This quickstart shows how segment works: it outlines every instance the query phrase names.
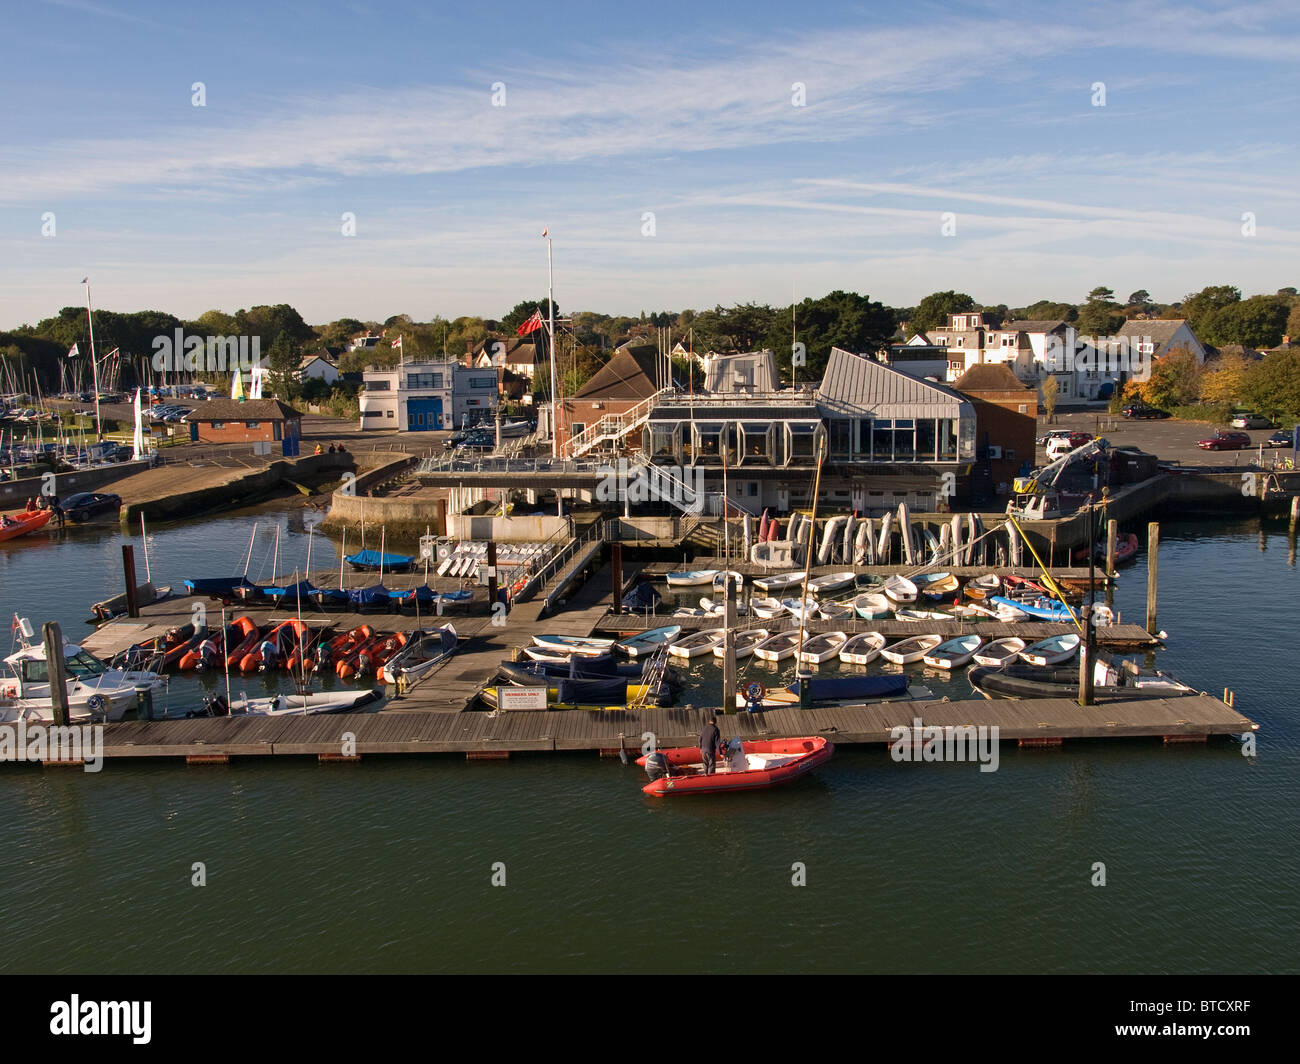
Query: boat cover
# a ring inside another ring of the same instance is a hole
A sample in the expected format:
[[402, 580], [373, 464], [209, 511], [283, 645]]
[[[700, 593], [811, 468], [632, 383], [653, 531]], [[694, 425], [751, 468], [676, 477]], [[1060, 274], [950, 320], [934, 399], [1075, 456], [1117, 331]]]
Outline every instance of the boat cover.
[[[827, 677], [815, 676], [806, 681], [811, 685], [811, 697], [813, 701], [839, 701], [888, 697], [905, 693], [909, 685], [909, 677], [904, 674], [837, 677]], [[790, 693], [798, 695], [798, 683], [786, 688]]]

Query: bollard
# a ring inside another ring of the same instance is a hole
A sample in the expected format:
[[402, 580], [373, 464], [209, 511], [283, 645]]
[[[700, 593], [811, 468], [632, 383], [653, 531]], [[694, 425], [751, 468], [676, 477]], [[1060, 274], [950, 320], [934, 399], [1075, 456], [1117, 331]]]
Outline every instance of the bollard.
[[121, 547], [125, 587], [125, 591], [128, 617], [139, 618], [139, 611], [133, 550], [131, 545], [125, 544]]
[[136, 685], [134, 689], [137, 697], [137, 720], [154, 721], [154, 708], [152, 687], [148, 685]]

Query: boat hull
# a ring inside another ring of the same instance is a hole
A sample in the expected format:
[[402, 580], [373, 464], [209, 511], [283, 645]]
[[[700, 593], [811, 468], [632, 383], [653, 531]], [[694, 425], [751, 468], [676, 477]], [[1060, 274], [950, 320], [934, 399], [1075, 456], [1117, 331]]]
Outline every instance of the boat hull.
[[[741, 772], [728, 771], [724, 758], [719, 760], [717, 772], [705, 776], [702, 771], [702, 754], [698, 748], [676, 748], [659, 751], [673, 768], [684, 770], [682, 775], [664, 776], [642, 787], [643, 793], [655, 797], [711, 794], [769, 788], [793, 781], [829, 760], [834, 753], [834, 745], [822, 737], [745, 742], [743, 748], [748, 760], [752, 754], [763, 759], [773, 767], [751, 769]], [[644, 765], [645, 759], [641, 758], [638, 763]]]

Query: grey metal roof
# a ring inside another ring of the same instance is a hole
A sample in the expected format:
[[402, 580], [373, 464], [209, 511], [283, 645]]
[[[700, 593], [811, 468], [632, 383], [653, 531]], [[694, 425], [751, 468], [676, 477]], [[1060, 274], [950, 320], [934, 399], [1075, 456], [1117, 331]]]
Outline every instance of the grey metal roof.
[[823, 413], [834, 416], [923, 417], [953, 418], [974, 415], [970, 403], [948, 388], [900, 372], [869, 358], [833, 347], [816, 398]]
[[1014, 332], [1037, 333], [1049, 333], [1065, 326], [1069, 323], [1063, 319], [1042, 319], [1040, 320], [1017, 320], [1005, 323], [993, 331], [1007, 333]]

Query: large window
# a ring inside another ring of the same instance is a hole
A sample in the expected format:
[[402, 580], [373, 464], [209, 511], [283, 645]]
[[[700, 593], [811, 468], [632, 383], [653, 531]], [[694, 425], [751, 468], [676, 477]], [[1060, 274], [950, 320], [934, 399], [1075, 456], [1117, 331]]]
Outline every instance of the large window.
[[497, 388], [497, 380], [495, 376], [489, 377], [473, 377], [469, 379], [469, 387], [473, 390], [483, 390]]
[[811, 464], [816, 461], [818, 435], [821, 429], [820, 422], [796, 423], [787, 423], [788, 464]]
[[678, 436], [679, 422], [665, 425], [653, 425], [650, 430], [650, 453], [653, 458], [664, 459], [674, 463], [678, 461]]
[[724, 422], [695, 422], [694, 427], [695, 445], [693, 459], [702, 464], [721, 464], [722, 439]]
[[443, 374], [439, 372], [433, 373], [413, 373], [407, 375], [407, 389], [441, 389], [443, 385]]
[[915, 436], [915, 420], [910, 419], [894, 419], [894, 453], [895, 461], [912, 461], [916, 459]]
[[936, 423], [934, 418], [917, 419], [916, 428], [915, 457], [917, 461], [924, 462], [934, 461], [936, 457]]
[[891, 419], [876, 419], [871, 422], [871, 459], [876, 462], [889, 462], [893, 460], [893, 423]]
[[741, 464], [771, 464], [773, 459], [772, 446], [773, 427], [770, 422], [743, 422], [741, 426], [743, 437], [743, 452], [741, 458]]
[[832, 459], [839, 460], [850, 460], [852, 452], [852, 435], [853, 423], [846, 419], [832, 419], [829, 423], [829, 453]]
[[957, 460], [957, 436], [954, 421], [950, 419], [940, 419], [938, 423], [939, 438], [938, 443], [938, 460], [951, 462]]
[[391, 382], [386, 379], [381, 380], [366, 380], [364, 386], [365, 391], [387, 391], [391, 390]]

